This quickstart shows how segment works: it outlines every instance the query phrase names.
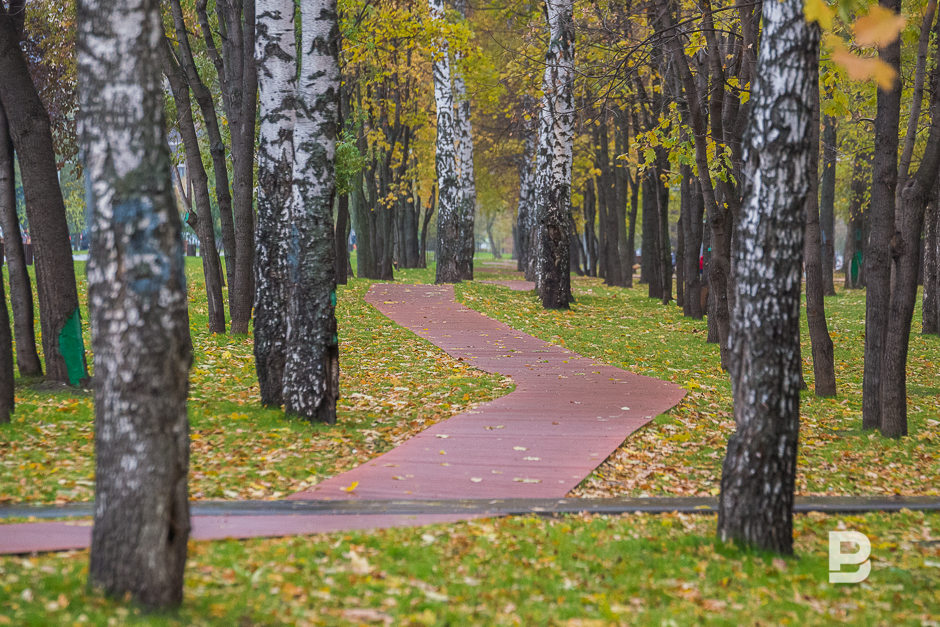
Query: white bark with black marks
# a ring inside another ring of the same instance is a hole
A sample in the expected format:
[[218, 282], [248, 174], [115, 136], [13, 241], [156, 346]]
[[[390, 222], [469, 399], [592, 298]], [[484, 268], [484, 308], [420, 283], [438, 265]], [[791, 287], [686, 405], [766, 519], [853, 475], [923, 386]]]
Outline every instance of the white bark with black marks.
[[164, 116], [160, 57], [163, 29], [159, 0], [80, 0], [78, 9], [79, 39], [80, 134], [92, 221], [92, 233], [88, 277], [92, 340], [95, 359], [95, 424], [96, 470], [95, 512], [89, 575], [91, 582], [118, 598], [127, 593], [144, 606], [162, 609], [180, 604], [190, 522], [187, 489], [189, 441], [186, 401], [192, 352], [189, 333], [181, 224], [173, 195]]
[[[459, 67], [462, 56], [459, 51], [454, 54], [453, 86], [455, 105], [455, 127], [457, 143], [456, 153], [457, 157], [458, 182], [460, 191], [459, 228], [460, 246], [458, 263], [461, 279], [473, 280], [473, 258], [475, 250], [474, 222], [476, 203], [476, 194], [473, 157], [474, 158], [470, 102], [464, 77]], [[455, 7], [463, 19], [467, 18], [466, 0], [456, 0]]]
[[806, 200], [810, 191], [813, 108], [813, 94], [818, 76], [819, 29], [805, 21], [802, 0], [787, 0], [765, 4], [757, 75], [752, 85], [751, 118], [744, 139], [744, 193], [737, 250], [737, 285], [730, 339], [730, 364], [736, 430], [729, 441], [722, 473], [718, 528], [720, 538], [737, 540], [754, 547], [784, 553], [792, 553], [792, 511], [798, 435], [801, 374], [799, 314]]
[[284, 366], [286, 357], [286, 319], [288, 295], [288, 262], [287, 249], [293, 189], [294, 138], [297, 55], [296, 48], [293, 0], [259, 0], [257, 4], [256, 33], [256, 57], [259, 80], [259, 114], [260, 126], [257, 153], [257, 198], [258, 210], [256, 226], [254, 351], [262, 404], [277, 407], [283, 403]]
[[519, 195], [517, 209], [516, 231], [517, 259], [517, 270], [524, 271], [528, 269], [531, 250], [529, 245], [532, 220], [534, 193], [534, 159], [536, 152], [537, 135], [535, 125], [536, 118], [531, 115], [533, 106], [532, 97], [526, 96], [524, 100], [524, 114], [530, 117], [524, 121], [522, 128], [523, 138], [523, 152], [519, 159], [518, 167], [519, 175]]
[[568, 308], [571, 299], [569, 247], [569, 223], [574, 126], [574, 40], [573, 3], [569, 0], [545, 0], [550, 36], [543, 79], [543, 98], [539, 126], [539, 146], [537, 158], [537, 197], [538, 235], [536, 284], [543, 306], [550, 309]]
[[[436, 263], [436, 283], [456, 283], [462, 279], [459, 263], [461, 256], [461, 206], [462, 196], [457, 167], [457, 156], [455, 147], [456, 127], [454, 116], [454, 92], [451, 80], [451, 71], [449, 55], [449, 45], [446, 39], [441, 38], [433, 55], [433, 73], [436, 110], [436, 169], [438, 188], [438, 207]], [[444, 18], [444, 5], [442, 0], [429, 0], [431, 18], [441, 22]]]
[[293, 186], [287, 237], [287, 268], [288, 291], [286, 325], [286, 354], [283, 382], [283, 403], [288, 414], [332, 424], [336, 422], [336, 402], [339, 395], [339, 371], [337, 325], [335, 314], [336, 296], [334, 242], [332, 212], [335, 187], [334, 163], [338, 116], [340, 80], [338, 57], [339, 33], [335, 0], [311, 0], [301, 5], [301, 67], [295, 105]]

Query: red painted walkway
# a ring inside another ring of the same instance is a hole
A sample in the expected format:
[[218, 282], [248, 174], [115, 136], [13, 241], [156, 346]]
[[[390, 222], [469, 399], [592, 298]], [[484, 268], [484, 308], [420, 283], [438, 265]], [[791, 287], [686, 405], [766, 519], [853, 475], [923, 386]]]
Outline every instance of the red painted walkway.
[[[679, 402], [685, 393], [679, 386], [607, 366], [525, 334], [455, 303], [451, 286], [385, 284], [372, 286], [365, 299], [394, 321], [479, 369], [511, 376], [517, 386], [513, 393], [437, 424], [380, 457], [290, 497], [294, 499], [403, 499], [563, 497], [610, 455], [630, 433]], [[365, 515], [193, 516], [193, 539], [266, 537], [345, 530], [417, 525], [468, 519], [467, 515]], [[48, 522], [0, 525], [0, 554], [84, 548], [89, 544], [90, 522]], [[531, 284], [513, 282], [512, 289], [531, 289]]]

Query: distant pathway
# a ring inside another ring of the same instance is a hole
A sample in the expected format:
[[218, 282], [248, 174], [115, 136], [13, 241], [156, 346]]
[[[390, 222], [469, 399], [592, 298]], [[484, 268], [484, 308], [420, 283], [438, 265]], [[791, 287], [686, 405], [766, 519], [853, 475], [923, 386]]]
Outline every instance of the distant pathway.
[[[381, 284], [372, 286], [365, 299], [388, 317], [476, 368], [513, 377], [516, 387], [512, 393], [437, 424], [381, 456], [291, 497], [298, 500], [545, 498], [563, 497], [610, 455], [628, 435], [680, 401], [685, 391], [676, 385], [611, 367], [535, 338], [456, 303], [452, 286]], [[415, 514], [312, 514], [237, 516], [193, 516], [193, 539], [249, 538], [450, 522], [472, 518], [470, 514], [419, 513]], [[90, 521], [11, 524], [0, 526], [0, 554], [84, 548], [90, 544]], [[531, 289], [531, 284], [512, 282], [512, 289]]]

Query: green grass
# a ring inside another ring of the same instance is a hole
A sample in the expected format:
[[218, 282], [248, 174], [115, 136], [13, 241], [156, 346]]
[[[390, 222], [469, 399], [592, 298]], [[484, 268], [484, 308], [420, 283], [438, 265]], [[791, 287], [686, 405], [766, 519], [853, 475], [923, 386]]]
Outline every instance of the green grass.
[[[719, 367], [718, 346], [706, 343], [706, 322], [687, 319], [674, 304], [666, 306], [646, 297], [646, 285], [628, 289], [604, 287], [599, 279], [573, 278], [573, 288], [577, 301], [569, 311], [544, 311], [534, 293], [514, 292], [502, 287], [477, 283], [460, 284], [457, 288], [458, 299], [468, 306], [537, 337], [636, 373], [673, 381], [689, 390], [681, 405], [632, 436], [576, 491], [578, 495], [595, 496], [661, 494], [717, 494], [725, 445], [734, 427], [729, 377]], [[803, 323], [804, 375], [810, 388], [802, 397], [800, 453], [796, 491], [807, 494], [940, 494], [940, 343], [940, 339], [912, 333], [908, 363], [910, 437], [895, 440], [860, 431], [864, 340], [864, 291], [842, 292], [826, 300], [827, 316], [834, 343], [838, 397], [829, 399], [818, 398], [812, 393], [813, 375], [808, 331]], [[919, 310], [913, 328], [920, 329]]]
[[[338, 407], [338, 425], [329, 427], [286, 418], [281, 411], [259, 407], [251, 336], [210, 335], [207, 331], [207, 309], [199, 259], [187, 259], [194, 357], [191, 374], [190, 417], [192, 436], [190, 492], [195, 499], [244, 498], [280, 498], [362, 463], [433, 423], [512, 390], [510, 380], [476, 371], [383, 317], [362, 299], [372, 281], [354, 279], [337, 291], [343, 396]], [[94, 479], [92, 399], [88, 393], [37, 389], [31, 382], [20, 380], [16, 390], [17, 410], [10, 425], [0, 425], [0, 502], [63, 502], [92, 500]], [[84, 262], [76, 262], [80, 292], [85, 293]], [[415, 280], [426, 278], [427, 271], [408, 271]], [[89, 336], [86, 310], [83, 314], [87, 346]]]
[[[88, 552], [0, 558], [0, 625], [93, 624], [199, 625], [310, 624], [722, 624], [935, 623], [940, 612], [940, 514], [904, 513], [850, 517], [811, 515], [796, 518], [796, 558], [780, 559], [715, 542], [712, 516], [525, 517], [426, 527], [263, 540], [191, 543], [183, 608], [175, 614], [145, 615], [131, 604], [109, 600], [86, 588]], [[193, 435], [191, 490], [195, 498], [276, 498], [307, 487], [383, 451], [435, 421], [510, 391], [511, 382], [470, 369], [381, 316], [361, 299], [371, 282], [357, 279], [338, 291], [343, 397], [336, 427], [313, 425], [258, 407], [250, 337], [212, 336], [205, 332], [206, 309], [197, 260], [188, 260], [195, 354], [190, 411]], [[707, 494], [715, 490], [726, 438], [731, 428], [729, 387], [717, 364], [717, 348], [705, 343], [704, 323], [685, 320], [677, 309], [646, 299], [644, 285], [631, 290], [605, 288], [595, 279], [574, 279], [577, 301], [571, 312], [544, 312], [532, 295], [478, 283], [460, 284], [455, 291], [465, 304], [544, 339], [640, 373], [675, 381], [690, 390], [684, 403], [634, 435], [578, 489], [577, 494]], [[937, 338], [912, 337], [910, 382], [912, 436], [898, 442], [859, 432], [863, 294], [848, 293], [826, 300], [836, 347], [839, 399], [804, 398], [799, 491], [843, 494], [938, 493]], [[70, 501], [91, 499], [93, 483], [92, 408], [88, 394], [42, 391], [28, 381], [18, 381], [15, 422], [0, 428], [0, 501]], [[839, 528], [861, 530], [872, 538], [872, 575], [859, 586], [827, 583], [827, 532]], [[479, 264], [477, 279], [512, 278], [504, 264]], [[395, 273], [404, 282], [433, 282], [433, 268]]]
[[[86, 589], [87, 552], [0, 560], [0, 624], [33, 625], [91, 623], [181, 625], [368, 624], [445, 625], [540, 624], [832, 624], [930, 624], [940, 612], [940, 590], [936, 585], [940, 563], [940, 514], [907, 513], [853, 517], [803, 516], [796, 521], [797, 558], [782, 559], [721, 544], [713, 539], [714, 518], [677, 515], [546, 519], [530, 517], [477, 521], [445, 526], [236, 542], [192, 543], [187, 569], [184, 604], [179, 613], [146, 617], [132, 606], [104, 599]], [[867, 582], [857, 585], [828, 583], [827, 532], [843, 526], [866, 533], [872, 541], [872, 571]]]

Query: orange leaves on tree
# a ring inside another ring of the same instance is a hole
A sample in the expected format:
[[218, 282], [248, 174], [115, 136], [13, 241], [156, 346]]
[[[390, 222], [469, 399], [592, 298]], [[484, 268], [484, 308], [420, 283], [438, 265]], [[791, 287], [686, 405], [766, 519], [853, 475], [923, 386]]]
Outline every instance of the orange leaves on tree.
[[856, 20], [853, 27], [856, 43], [861, 46], [876, 46], [883, 47], [895, 41], [905, 26], [907, 20], [902, 16], [888, 9], [876, 4], [872, 6], [868, 14]]

